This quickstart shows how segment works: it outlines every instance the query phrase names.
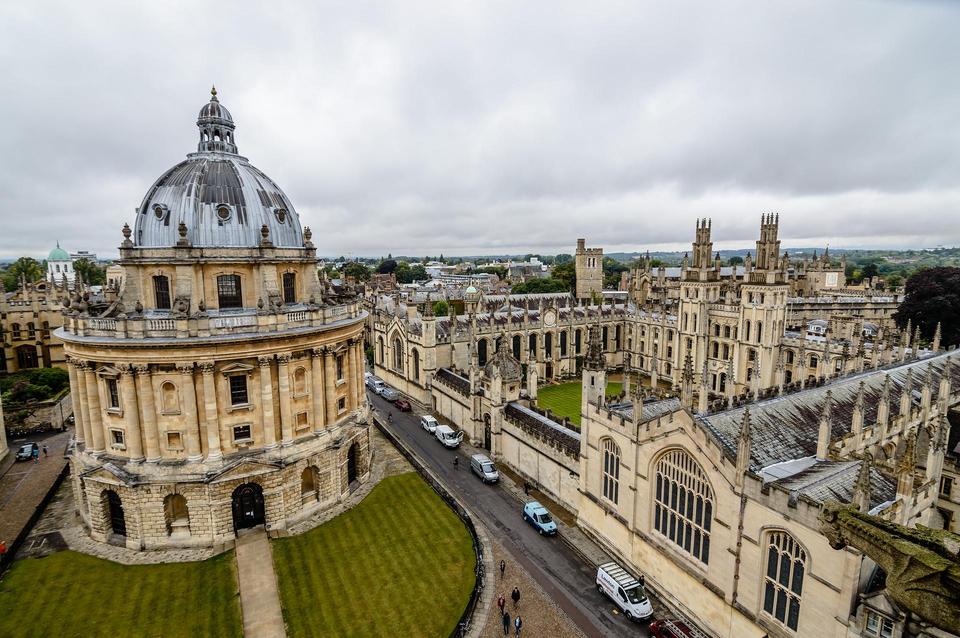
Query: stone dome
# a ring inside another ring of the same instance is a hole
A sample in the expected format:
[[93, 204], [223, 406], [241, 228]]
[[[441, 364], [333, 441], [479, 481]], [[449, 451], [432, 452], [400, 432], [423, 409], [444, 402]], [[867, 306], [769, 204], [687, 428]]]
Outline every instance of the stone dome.
[[57, 243], [56, 247], [50, 251], [48, 257], [48, 261], [72, 261], [69, 253], [60, 247], [59, 243]]
[[213, 88], [210, 101], [201, 109], [197, 123], [200, 133], [198, 152], [189, 154], [186, 159], [165, 172], [150, 188], [139, 207], [134, 227], [133, 241], [136, 247], [170, 247], [176, 245], [179, 238], [178, 227], [181, 222], [186, 225], [188, 241], [194, 247], [259, 247], [263, 238], [261, 230], [265, 225], [269, 232], [268, 239], [277, 247], [304, 247], [304, 240], [300, 222], [291, 202], [276, 183], [238, 154], [234, 139], [234, 122], [228, 110], [221, 105]]

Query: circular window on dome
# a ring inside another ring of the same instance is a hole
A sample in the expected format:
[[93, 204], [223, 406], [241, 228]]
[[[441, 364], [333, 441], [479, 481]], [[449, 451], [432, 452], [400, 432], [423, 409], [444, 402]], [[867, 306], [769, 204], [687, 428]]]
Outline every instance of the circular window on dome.
[[280, 208], [275, 210], [275, 215], [277, 219], [280, 223], [285, 223], [287, 216], [287, 210], [283, 208]]
[[165, 208], [161, 205], [156, 205], [153, 210], [156, 218], [160, 220], [164, 219], [166, 212]]
[[217, 209], [216, 214], [219, 222], [221, 223], [229, 220], [231, 216], [231, 211], [229, 207], [225, 205], [220, 205]]

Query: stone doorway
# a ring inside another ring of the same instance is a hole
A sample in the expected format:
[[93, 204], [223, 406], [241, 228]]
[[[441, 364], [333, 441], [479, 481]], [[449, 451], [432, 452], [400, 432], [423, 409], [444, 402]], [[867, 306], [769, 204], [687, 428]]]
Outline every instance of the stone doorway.
[[265, 520], [264, 511], [264, 500], [261, 485], [254, 483], [248, 483], [240, 486], [234, 490], [232, 499], [234, 527], [236, 531], [264, 524]]
[[112, 533], [119, 536], [126, 536], [125, 516], [120, 497], [117, 493], [111, 490], [106, 492], [106, 497], [111, 529]]
[[484, 442], [483, 447], [489, 452], [492, 448], [492, 429], [490, 421], [490, 414], [484, 416]]

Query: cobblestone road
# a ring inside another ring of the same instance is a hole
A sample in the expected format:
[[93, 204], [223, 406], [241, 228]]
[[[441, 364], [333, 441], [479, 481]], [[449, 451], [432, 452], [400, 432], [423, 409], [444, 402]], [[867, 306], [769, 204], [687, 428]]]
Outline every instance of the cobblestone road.
[[69, 431], [28, 439], [48, 447], [49, 454], [46, 458], [42, 453], [39, 462], [14, 462], [13, 457], [17, 450], [27, 439], [9, 440], [10, 454], [0, 467], [0, 540], [5, 540], [9, 546], [23, 529], [67, 462], [63, 454], [74, 432], [71, 428]]

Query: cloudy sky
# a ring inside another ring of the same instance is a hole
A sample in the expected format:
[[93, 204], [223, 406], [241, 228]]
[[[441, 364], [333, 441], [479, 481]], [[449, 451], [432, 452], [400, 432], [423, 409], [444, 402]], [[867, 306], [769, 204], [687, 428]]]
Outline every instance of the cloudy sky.
[[0, 4], [0, 257], [46, 254], [58, 238], [65, 248], [115, 255], [122, 228], [156, 177], [197, 147], [195, 120], [213, 82], [236, 120], [239, 151], [285, 188], [322, 254], [469, 254], [503, 252], [572, 252], [577, 236], [606, 249], [679, 248], [692, 240], [695, 217], [710, 215], [719, 248], [745, 247], [756, 238], [761, 212], [779, 211], [785, 246], [918, 247], [960, 244], [960, 2], [579, 2], [333, 2], [208, 3], [194, 2], [8, 2]]

